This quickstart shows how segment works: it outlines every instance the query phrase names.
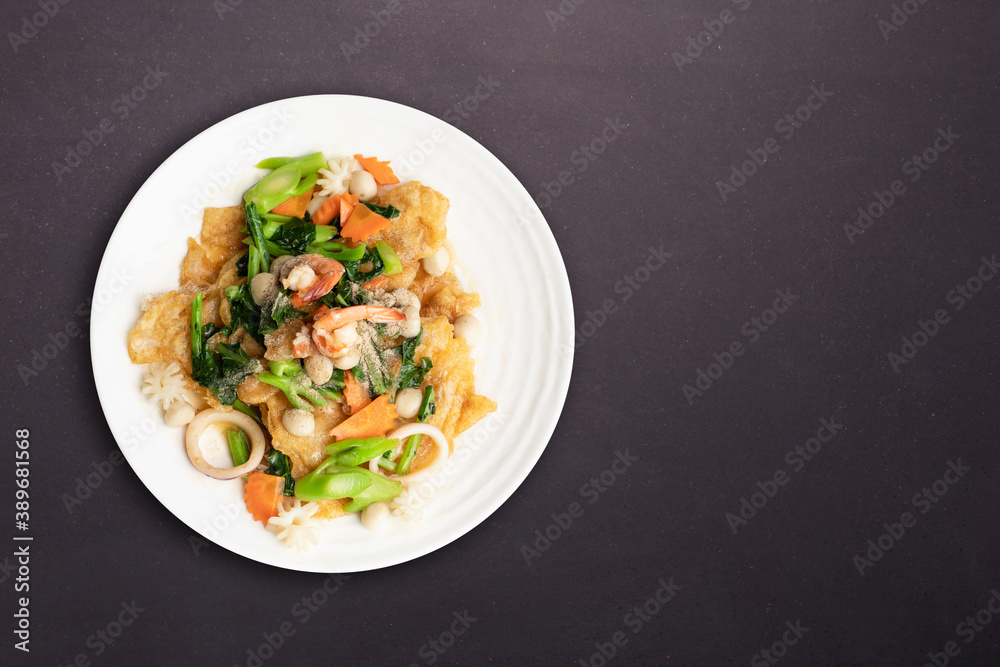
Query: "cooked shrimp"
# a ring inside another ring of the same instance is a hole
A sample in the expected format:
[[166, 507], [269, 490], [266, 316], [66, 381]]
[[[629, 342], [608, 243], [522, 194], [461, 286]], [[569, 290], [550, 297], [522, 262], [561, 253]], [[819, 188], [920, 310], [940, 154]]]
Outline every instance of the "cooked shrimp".
[[293, 357], [302, 359], [308, 357], [313, 352], [311, 339], [310, 335], [311, 331], [308, 324], [303, 323], [299, 330], [292, 341]]
[[[356, 345], [360, 339], [356, 326], [356, 322], [350, 322], [333, 330], [320, 329], [317, 334], [317, 329], [313, 329], [313, 341], [322, 354], [333, 359], [339, 358], [347, 353], [351, 347]], [[322, 346], [318, 341], [322, 340]]]
[[281, 283], [288, 289], [293, 289], [297, 291], [291, 298], [291, 303], [294, 308], [300, 308], [306, 304], [327, 294], [336, 286], [344, 272], [344, 266], [336, 260], [328, 258], [318, 254], [307, 254], [295, 258], [295, 265]]
[[406, 315], [397, 309], [377, 306], [362, 305], [343, 308], [331, 309], [323, 306], [314, 313], [312, 338], [318, 349], [327, 356], [336, 357], [357, 341], [357, 332], [352, 325], [359, 320], [368, 320], [378, 323], [388, 323], [406, 320]]

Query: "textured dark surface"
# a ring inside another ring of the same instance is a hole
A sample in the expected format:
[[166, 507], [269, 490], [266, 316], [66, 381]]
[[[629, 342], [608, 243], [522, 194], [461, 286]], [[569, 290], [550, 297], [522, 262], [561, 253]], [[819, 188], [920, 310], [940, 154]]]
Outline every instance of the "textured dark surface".
[[[406, 2], [350, 61], [341, 47], [375, 18], [365, 3], [283, 2], [211, 3], [46, 2], [59, 9], [36, 34], [23, 27], [44, 2], [20, 0], [2, 5], [0, 28], [33, 36], [3, 42], [0, 106], [3, 120], [3, 366], [10, 378], [1, 408], [7, 441], [0, 456], [2, 534], [14, 536], [14, 431], [31, 432], [31, 654], [14, 651], [14, 541], [1, 550], [3, 664], [165, 665], [215, 665], [604, 664], [599, 645], [621, 665], [773, 665], [759, 652], [788, 637], [795, 645], [773, 647], [787, 665], [909, 664], [996, 664], [1000, 621], [988, 610], [966, 625], [1000, 587], [997, 468], [998, 284], [995, 277], [969, 300], [948, 295], [998, 253], [997, 8], [993, 2], [899, 1], [896, 31], [889, 0], [786, 2], [562, 2], [525, 3]], [[415, 562], [326, 584], [340, 589], [307, 615], [296, 604], [323, 587], [325, 577], [277, 570], [209, 545], [195, 553], [188, 529], [160, 505], [127, 467], [119, 466], [71, 513], [63, 498], [117, 450], [96, 399], [86, 335], [72, 337], [35, 377], [17, 371], [71, 322], [81, 328], [103, 249], [128, 200], [159, 163], [196, 133], [236, 112], [271, 100], [315, 93], [349, 93], [390, 99], [446, 118], [494, 152], [542, 202], [572, 279], [579, 343], [566, 409], [539, 465], [510, 500], [471, 534]], [[906, 190], [861, 236], [844, 231], [896, 179]], [[906, 364], [890, 360], [940, 308], [948, 319]], [[71, 171], [53, 168], [104, 119], [115, 126]], [[856, 560], [908, 511], [912, 524], [870, 568]], [[905, 163], [950, 130], [952, 145], [914, 182]], [[769, 146], [774, 154], [733, 192], [719, 187], [737, 165]], [[626, 448], [637, 459], [601, 494], [588, 485]], [[592, 162], [576, 151], [598, 138], [608, 117], [627, 126]], [[132, 600], [142, 611], [110, 646], [97, 637]], [[837, 432], [808, 462], [794, 451], [816, 433], [825, 418]], [[132, 109], [115, 100], [142, 84], [148, 67], [167, 73]], [[944, 477], [950, 463], [968, 467], [935, 502], [913, 497]], [[792, 134], [782, 118], [809, 101], [814, 85], [826, 98]], [[431, 647], [465, 610], [475, 621], [443, 654]], [[475, 93], [480, 76], [500, 85], [464, 117], [452, 108]], [[644, 620], [631, 611], [656, 595], [662, 581], [681, 588]], [[736, 523], [742, 499], [761, 504], [758, 483], [774, 495], [744, 524]], [[774, 322], [769, 313], [778, 289], [797, 297]], [[656, 272], [641, 270], [651, 246], [671, 255]], [[576, 501], [583, 511], [566, 530], [548, 527]], [[526, 552], [546, 529], [558, 538], [529, 562]], [[720, 34], [700, 55], [695, 44], [706, 20]], [[292, 633], [273, 654], [259, 647], [283, 628]], [[542, 194], [563, 172], [568, 184], [550, 201]], [[735, 341], [746, 349], [731, 361], [725, 353]], [[753, 316], [773, 322], [759, 334]], [[728, 8], [733, 21], [711, 24]]]

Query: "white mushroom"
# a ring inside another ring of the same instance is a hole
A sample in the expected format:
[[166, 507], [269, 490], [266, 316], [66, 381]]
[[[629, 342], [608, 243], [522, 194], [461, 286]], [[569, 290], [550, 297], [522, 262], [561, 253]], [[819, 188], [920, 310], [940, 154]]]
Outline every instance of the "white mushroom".
[[413, 338], [419, 334], [421, 327], [421, 321], [418, 307], [408, 306], [404, 310], [407, 319], [402, 324], [400, 331], [401, 335], [406, 338]]
[[464, 338], [470, 346], [474, 346], [481, 340], [483, 333], [483, 327], [479, 320], [473, 315], [463, 315], [456, 320], [454, 324], [454, 335], [460, 338]]
[[420, 390], [416, 388], [411, 387], [400, 390], [396, 395], [394, 405], [399, 418], [410, 419], [417, 415], [422, 399], [422, 394]]
[[377, 195], [378, 191], [378, 186], [373, 176], [368, 171], [356, 171], [351, 176], [349, 189], [350, 193], [356, 195], [360, 201], [369, 201]]
[[360, 348], [357, 345], [349, 348], [342, 354], [336, 357], [332, 358], [333, 365], [337, 368], [343, 370], [349, 370], [357, 366], [361, 358]]
[[361, 513], [361, 520], [363, 525], [370, 530], [376, 530], [382, 526], [392, 513], [387, 502], [379, 501], [369, 504]]
[[280, 277], [281, 276], [284, 265], [296, 258], [292, 255], [281, 255], [271, 261], [270, 272], [276, 276]]
[[282, 416], [282, 423], [284, 427], [291, 435], [298, 436], [308, 436], [312, 435], [315, 428], [315, 419], [311, 412], [299, 409], [289, 409], [284, 412]]
[[195, 410], [193, 406], [185, 401], [175, 401], [166, 410], [164, 416], [164, 421], [168, 427], [178, 427], [183, 426], [191, 422], [195, 415]]
[[278, 289], [278, 279], [273, 273], [267, 272], [257, 273], [251, 280], [250, 285], [251, 295], [255, 304], [259, 306], [263, 304], [274, 296]]
[[450, 255], [448, 251], [445, 247], [441, 247], [434, 253], [422, 259], [422, 265], [425, 271], [430, 275], [436, 277], [441, 275], [446, 272], [450, 263]]
[[306, 358], [304, 362], [304, 368], [308, 376], [316, 386], [325, 384], [331, 379], [334, 368], [333, 362], [327, 356], [320, 354], [313, 354]]

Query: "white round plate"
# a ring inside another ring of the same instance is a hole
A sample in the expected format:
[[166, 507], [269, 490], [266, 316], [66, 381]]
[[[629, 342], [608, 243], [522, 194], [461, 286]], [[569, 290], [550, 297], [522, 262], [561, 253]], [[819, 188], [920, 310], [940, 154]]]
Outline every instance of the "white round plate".
[[[323, 94], [277, 101], [242, 112], [215, 125], [182, 146], [150, 176], [126, 209], [107, 246], [95, 286], [91, 325], [91, 347], [97, 390], [110, 428], [130, 465], [155, 498], [198, 534], [240, 555], [275, 566], [310, 572], [355, 572], [395, 565], [434, 551], [474, 528], [511, 496], [539, 458], [553, 432], [567, 395], [574, 348], [574, 320], [568, 276], [555, 240], [532, 198], [500, 161], [470, 137], [431, 115], [381, 99]], [[317, 151], [330, 156], [373, 155], [390, 162], [402, 181], [418, 180], [449, 197], [448, 238], [458, 257], [463, 280], [481, 294], [485, 337], [475, 348], [478, 392], [495, 400], [500, 408], [457, 439], [449, 467], [421, 490], [436, 494], [425, 506], [423, 521], [415, 525], [394, 519], [376, 533], [363, 528], [355, 515], [328, 522], [318, 545], [302, 554], [286, 547], [245, 511], [242, 481], [215, 481], [196, 471], [185, 456], [182, 430], [165, 427], [160, 410], [147, 402], [140, 390], [143, 368], [129, 362], [126, 337], [139, 318], [143, 296], [176, 289], [188, 237], [199, 234], [203, 207], [239, 205], [244, 191], [266, 173], [252, 165], [270, 156], [298, 156]]]

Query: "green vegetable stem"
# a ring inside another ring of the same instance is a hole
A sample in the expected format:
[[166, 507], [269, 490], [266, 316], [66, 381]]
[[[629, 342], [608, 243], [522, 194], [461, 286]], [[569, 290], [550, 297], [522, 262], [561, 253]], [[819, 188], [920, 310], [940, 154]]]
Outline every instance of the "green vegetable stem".
[[259, 273], [268, 272], [270, 265], [270, 255], [267, 248], [267, 241], [263, 229], [263, 225], [256, 204], [250, 200], [245, 206], [245, 220], [250, 242], [248, 270], [248, 282]]
[[402, 486], [400, 482], [383, 477], [363, 468], [337, 465], [336, 457], [330, 456], [319, 467], [296, 482], [295, 496], [304, 501], [315, 501], [348, 498], [352, 500], [344, 506], [344, 510], [349, 513], [358, 512], [374, 502], [388, 501], [401, 494]]
[[325, 448], [326, 453], [335, 459], [335, 464], [339, 466], [359, 466], [381, 456], [386, 452], [391, 451], [399, 445], [399, 440], [379, 436], [368, 438], [351, 438], [333, 443]]
[[203, 293], [199, 292], [192, 303], [190, 329], [192, 370], [191, 378], [214, 393], [220, 402], [226, 405], [233, 405], [237, 398], [237, 387], [245, 378], [260, 372], [263, 368], [259, 361], [247, 355], [238, 342], [228, 344], [220, 342], [216, 345], [214, 354], [207, 342], [216, 334], [227, 336], [231, 333], [227, 330], [220, 330], [212, 324], [202, 324]]
[[428, 418], [436, 412], [435, 394], [433, 386], [428, 385], [425, 389], [418, 412], [418, 420], [421, 422], [426, 422]]
[[279, 388], [285, 395], [295, 408], [309, 411], [313, 411], [313, 405], [322, 407], [328, 404], [321, 392], [317, 390], [297, 360], [291, 360], [269, 361], [270, 371], [261, 372], [257, 377], [260, 381]]
[[233, 461], [234, 467], [241, 465], [249, 459], [249, 446], [243, 431], [237, 428], [231, 428], [227, 430], [227, 437]]
[[318, 152], [299, 158], [271, 158], [258, 163], [258, 168], [274, 168], [271, 172], [245, 193], [244, 200], [248, 205], [252, 203], [263, 213], [268, 213], [283, 202], [304, 193], [313, 187], [318, 179], [317, 170], [329, 168], [323, 153]]
[[378, 241], [376, 244], [377, 251], [383, 261], [386, 275], [393, 275], [402, 272], [402, 265], [397, 255], [390, 245], [384, 241]]

